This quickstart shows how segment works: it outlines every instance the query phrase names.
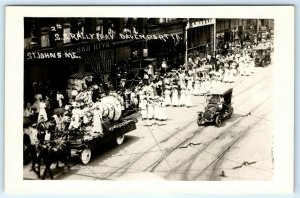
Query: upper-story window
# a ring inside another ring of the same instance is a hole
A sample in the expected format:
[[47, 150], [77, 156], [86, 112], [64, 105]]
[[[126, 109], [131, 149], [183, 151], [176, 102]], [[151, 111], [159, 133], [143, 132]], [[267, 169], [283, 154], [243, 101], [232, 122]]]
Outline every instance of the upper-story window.
[[101, 19], [97, 19], [96, 24], [96, 33], [98, 33], [102, 35], [103, 35], [103, 27], [104, 29], [103, 24], [103, 20]]
[[50, 28], [48, 27], [45, 27], [41, 28], [41, 47], [44, 48], [46, 47], [50, 47], [50, 43], [49, 34]]
[[71, 34], [71, 27], [70, 23], [66, 22], [68, 23], [64, 23], [63, 32], [63, 43], [71, 43], [70, 32]]

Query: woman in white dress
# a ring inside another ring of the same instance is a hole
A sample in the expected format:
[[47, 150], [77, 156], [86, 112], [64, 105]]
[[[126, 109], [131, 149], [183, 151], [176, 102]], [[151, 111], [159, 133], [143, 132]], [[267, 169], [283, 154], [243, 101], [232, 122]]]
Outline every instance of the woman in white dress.
[[161, 97], [159, 100], [159, 106], [160, 104], [159, 109], [159, 120], [164, 121], [168, 119], [167, 115], [166, 108], [164, 100], [165, 99]]
[[45, 104], [44, 100], [41, 100], [39, 104], [39, 111], [38, 118], [38, 122], [40, 122], [42, 117], [43, 117], [44, 121], [47, 121], [48, 119], [47, 114], [45, 108], [46, 108], [46, 104]]
[[179, 73], [179, 84], [182, 89], [183, 87], [186, 88], [185, 79], [186, 76], [184, 71], [181, 71], [181, 73]]
[[187, 89], [192, 90], [193, 90], [193, 77], [191, 76], [188, 77]]
[[255, 67], [255, 63], [253, 58], [250, 58], [249, 61], [249, 65], [251, 74], [255, 73], [254, 72]]
[[158, 120], [160, 116], [159, 113], [160, 115], [160, 110], [159, 109], [160, 107], [159, 96], [155, 96], [154, 103], [154, 119]]
[[203, 77], [201, 77], [200, 86], [199, 92], [200, 96], [204, 95], [206, 93], [205, 84], [205, 78]]
[[141, 112], [142, 120], [147, 119], [147, 98], [143, 96], [140, 103]]
[[103, 107], [101, 103], [102, 102], [96, 102], [95, 105], [93, 112], [93, 125], [92, 132], [96, 132], [102, 134], [103, 136], [104, 132], [103, 134], [102, 119]]
[[226, 83], [230, 80], [228, 79], [229, 77], [229, 67], [228, 63], [225, 63], [224, 65], [224, 69], [223, 82]]
[[239, 71], [241, 76], [244, 76], [245, 74], [245, 62], [243, 57], [240, 58], [239, 67]]
[[186, 100], [186, 89], [184, 88], [182, 88], [180, 92], [180, 96], [179, 105], [181, 106], [185, 106]]
[[192, 90], [191, 89], [187, 89], [186, 94], [187, 94], [186, 97], [186, 103], [185, 104], [187, 108], [188, 108], [192, 106], [193, 106], [192, 99]]
[[171, 105], [171, 98], [170, 94], [171, 96], [171, 92], [169, 88], [170, 87], [166, 87], [166, 90], [164, 91], [165, 97], [165, 105], [167, 106]]
[[172, 105], [175, 107], [179, 105], [179, 100], [177, 86], [175, 86], [173, 87], [172, 96]]
[[147, 118], [149, 119], [153, 119], [154, 117], [154, 106], [152, 97], [149, 97], [147, 108]]
[[234, 83], [235, 81], [235, 77], [237, 72], [235, 68], [235, 65], [231, 65], [229, 72], [229, 81], [230, 83]]
[[200, 78], [197, 76], [195, 80], [194, 88], [193, 91], [193, 95], [197, 96], [200, 95]]

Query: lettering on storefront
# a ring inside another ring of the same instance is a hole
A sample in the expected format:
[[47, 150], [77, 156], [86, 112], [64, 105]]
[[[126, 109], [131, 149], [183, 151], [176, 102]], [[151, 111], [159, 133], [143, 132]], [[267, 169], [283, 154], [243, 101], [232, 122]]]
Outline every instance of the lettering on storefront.
[[170, 38], [174, 40], [181, 40], [181, 37], [177, 34], [157, 34], [159, 35], [152, 34], [142, 35], [144, 34], [140, 35], [131, 35], [119, 34], [120, 38], [124, 40], [131, 40], [129, 39], [138, 40], [157, 40], [166, 41]]
[[75, 47], [70, 47], [63, 49], [65, 50], [54, 52], [37, 52], [39, 51], [27, 52], [26, 54], [26, 58], [27, 60], [40, 59], [59, 59], [63, 58], [72, 59], [80, 59], [81, 57], [79, 54], [87, 52], [101, 51], [100, 50], [109, 48], [113, 45], [109, 42], [102, 42], [100, 43], [90, 44], [77, 46]]
[[82, 57], [76, 54], [78, 53], [74, 52], [27, 52], [27, 60], [40, 59], [60, 59], [64, 57], [64, 58], [73, 59], [79, 59]]

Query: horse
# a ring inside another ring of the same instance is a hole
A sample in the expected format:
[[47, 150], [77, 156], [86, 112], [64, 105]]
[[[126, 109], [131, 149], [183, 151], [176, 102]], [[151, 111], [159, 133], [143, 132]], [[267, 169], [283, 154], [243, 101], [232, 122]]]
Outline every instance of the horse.
[[[63, 139], [63, 135], [56, 130], [56, 124], [54, 119], [49, 119], [51, 120], [39, 122], [34, 129], [35, 133], [31, 133], [31, 135], [36, 137], [31, 137], [31, 139], [36, 141], [30, 142], [30, 145], [27, 140], [25, 145], [26, 147], [26, 153], [31, 155], [32, 163], [32, 169], [38, 176], [40, 179], [40, 167], [45, 164], [45, 169], [42, 180], [43, 178], [44, 180], [48, 171], [52, 180], [53, 179], [53, 175], [50, 167], [52, 163], [56, 163], [56, 168], [60, 167], [59, 166], [59, 162], [63, 162], [64, 166], [68, 166], [68, 163], [71, 157], [71, 151], [69, 142]], [[38, 166], [36, 171], [36, 165]]]
[[[56, 168], [59, 168], [59, 162], [60, 162], [64, 163], [64, 167], [66, 167], [70, 168], [69, 163], [71, 156], [71, 151], [69, 142], [65, 141], [66, 140], [63, 140], [59, 141], [40, 141], [38, 144], [30, 146], [28, 149], [31, 153], [32, 155], [32, 171], [34, 171], [37, 175], [39, 179], [40, 177], [40, 169], [43, 164], [45, 168], [42, 179], [44, 180], [46, 177], [47, 172], [49, 172], [50, 178], [53, 179], [53, 174], [51, 169], [50, 168], [53, 163], [56, 163]], [[36, 170], [36, 166], [37, 164], [37, 168]]]

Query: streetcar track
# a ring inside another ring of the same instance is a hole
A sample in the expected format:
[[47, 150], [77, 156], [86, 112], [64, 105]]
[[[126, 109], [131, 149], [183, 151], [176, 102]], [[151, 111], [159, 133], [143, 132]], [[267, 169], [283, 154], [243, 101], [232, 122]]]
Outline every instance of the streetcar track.
[[[240, 122], [244, 120], [244, 118], [240, 118], [239, 120], [235, 122], [235, 123], [225, 130], [218, 136], [209, 142], [208, 143], [204, 143], [202, 144], [206, 146], [200, 150], [192, 156], [181, 163], [174, 168], [175, 170], [180, 167], [187, 163], [189, 163], [189, 165], [185, 168], [188, 173], [189, 168], [190, 170], [195, 161], [201, 153], [205, 152], [208, 147], [217, 140], [231, 132], [235, 127], [236, 125], [240, 124]], [[259, 106], [260, 106], [270, 98], [268, 98], [252, 110], [259, 108]], [[184, 180], [188, 180], [187, 175], [185, 175], [184, 178]], [[209, 168], [210, 164], [208, 167]], [[205, 170], [207, 169], [206, 167]]]
[[[193, 135], [189, 137], [182, 142], [181, 142], [174, 147], [171, 148], [166, 151], [161, 158], [145, 168], [144, 171], [148, 171], [150, 168], [150, 172], [154, 172], [157, 166], [169, 156], [176, 150], [192, 139], [201, 132], [202, 132], [205, 127], [200, 127], [195, 130], [192, 131]], [[158, 144], [164, 143], [168, 141], [175, 134], [172, 134], [160, 141], [159, 142], [159, 143], [154, 145], [148, 149], [140, 155], [135, 158], [136, 159], [131, 160], [124, 165], [114, 171], [107, 176], [107, 178], [112, 176], [117, 173], [121, 175], [125, 173], [129, 170], [131, 166], [132, 166], [136, 163], [150, 151], [154, 148], [158, 146]], [[233, 96], [236, 97], [245, 92], [256, 87], [262, 83], [264, 83], [268, 81], [266, 80], [272, 77], [272, 75], [269, 76], [264, 78], [263, 78], [256, 84], [249, 86], [236, 94], [236, 95]], [[193, 120], [186, 125], [178, 129], [177, 131], [183, 131], [194, 123], [197, 120]], [[148, 132], [152, 133], [151, 131]], [[172, 172], [172, 170], [169, 171]], [[264, 102], [260, 103], [261, 104]], [[242, 119], [241, 117], [240, 120]], [[119, 171], [122, 170], [124, 171]]]
[[[219, 164], [222, 163], [225, 158], [226, 154], [231, 150], [232, 146], [239, 142], [242, 139], [248, 134], [247, 132], [251, 130], [255, 125], [262, 121], [263, 120], [258, 119], [255, 123], [242, 132], [240, 136], [234, 141], [230, 145], [227, 149], [225, 149], [222, 153], [217, 159], [215, 162], [215, 166], [214, 164], [210, 178], [212, 180], [216, 180], [216, 169], [218, 169]], [[267, 115], [271, 110], [267, 111], [269, 112], [264, 113], [263, 117], [264, 116]]]
[[[208, 169], [209, 169], [211, 165], [213, 165], [216, 161], [216, 160], [220, 159], [224, 156], [226, 152], [228, 152], [233, 145], [240, 139], [243, 134], [246, 134], [246, 132], [250, 130], [253, 126], [261, 120], [257, 120], [254, 124], [249, 127], [248, 127], [240, 132], [238, 133], [242, 135], [241, 135], [229, 143], [228, 143], [223, 147], [227, 147], [220, 155], [207, 166], [198, 174], [196, 175], [194, 179], [201, 175], [204, 172]], [[207, 148], [210, 144], [214, 143], [214, 140], [213, 140], [203, 149], [202, 149], [195, 154], [192, 160], [193, 162], [192, 161], [186, 169], [188, 173], [189, 168], [190, 169], [194, 162], [198, 157], [201, 153], [205, 152]], [[220, 135], [220, 137], [224, 136], [228, 134], [228, 132], [232, 132], [232, 129], [236, 127], [234, 125], [240, 124], [239, 123], [245, 118], [241, 118], [240, 120], [236, 122], [236, 123], [226, 130]], [[272, 97], [269, 97], [261, 103], [252, 110], [258, 109], [263, 103], [264, 103], [270, 99]], [[229, 144], [229, 148], [228, 146]]]
[[[195, 130], [194, 131], [194, 132], [197, 131], [194, 135], [191, 136], [187, 139], [172, 149], [168, 152], [160, 159], [148, 166], [145, 170], [145, 171], [149, 169], [149, 167], [153, 166], [150, 170], [150, 172], [153, 172], [158, 165], [165, 159], [169, 156], [176, 150], [183, 145], [189, 141], [203, 130], [206, 127], [202, 127]], [[240, 121], [244, 119], [246, 117], [239, 117], [241, 118], [237, 121], [227, 129], [219, 135], [219, 136], [215, 138], [218, 139], [224, 135], [226, 135], [223, 133], [226, 133], [236, 126], [236, 125], [240, 123]], [[259, 104], [254, 108], [250, 111], [252, 111], [256, 109], [260, 106], [266, 101], [272, 97], [270, 96]], [[180, 165], [176, 166], [177, 167], [184, 163], [186, 163], [186, 161], [194, 160], [194, 158], [189, 158], [181, 163]], [[210, 142], [206, 146], [202, 151], [204, 151], [209, 145], [215, 141], [215, 139]]]
[[[126, 171], [130, 169], [130, 166], [134, 165], [137, 161], [138, 161], [150, 151], [154, 148], [158, 146], [159, 145], [155, 144], [140, 155], [134, 159], [129, 162], [127, 162], [127, 164], [123, 166], [122, 166], [118, 169], [107, 176], [108, 177], [110, 177], [116, 173], [121, 173], [121, 174], [126, 172]], [[192, 121], [188, 124], [181, 128], [180, 127], [180, 131], [183, 131], [195, 122], [195, 120]], [[170, 135], [159, 142], [160, 143], [168, 141], [170, 138], [170, 137], [174, 136], [174, 134], [170, 134]], [[121, 172], [118, 171], [121, 170], [125, 170]], [[150, 132], [151, 134], [151, 131]]]

